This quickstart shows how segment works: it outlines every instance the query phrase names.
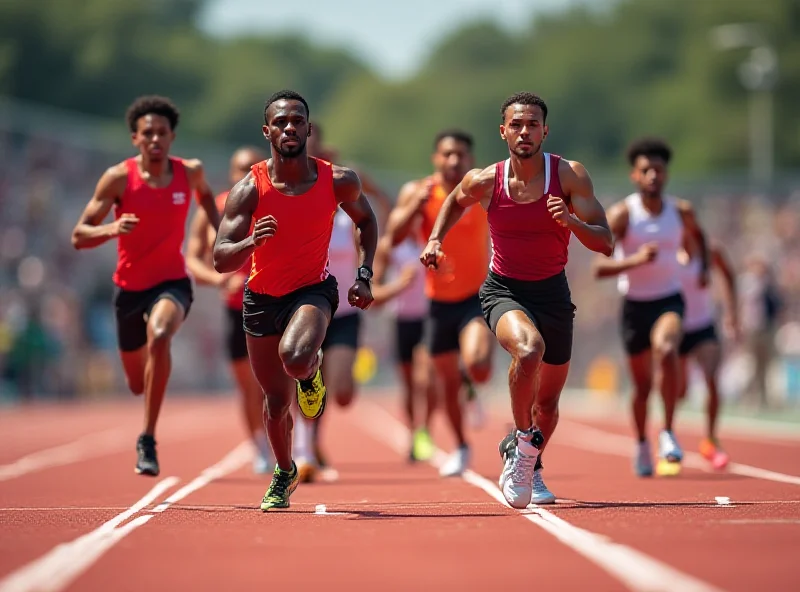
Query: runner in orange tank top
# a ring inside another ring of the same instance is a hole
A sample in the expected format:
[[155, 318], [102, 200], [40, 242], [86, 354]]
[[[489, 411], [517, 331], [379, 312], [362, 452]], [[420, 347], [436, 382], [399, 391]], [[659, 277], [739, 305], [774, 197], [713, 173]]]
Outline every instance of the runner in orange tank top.
[[[442, 380], [448, 417], [459, 445], [440, 471], [441, 476], [459, 476], [469, 465], [469, 450], [464, 432], [460, 391], [463, 385], [471, 391], [471, 382], [482, 384], [490, 378], [494, 339], [483, 318], [478, 293], [487, 273], [489, 260], [488, 225], [485, 212], [478, 206], [467, 212], [448, 237], [450, 248], [438, 271], [427, 270], [426, 293], [431, 303], [425, 323], [425, 339], [436, 373]], [[401, 189], [395, 208], [389, 218], [385, 235], [381, 240], [381, 248], [389, 249], [405, 240], [415, 225], [419, 225], [425, 243], [445, 198], [460, 184], [464, 175], [473, 165], [472, 138], [468, 133], [458, 130], [445, 130], [436, 135], [432, 162], [436, 173], [426, 178], [408, 183]]]
[[[261, 389], [253, 374], [248, 357], [246, 339], [243, 326], [243, 301], [244, 285], [250, 271], [248, 263], [234, 273], [219, 274], [212, 265], [212, 248], [216, 234], [204, 210], [198, 209], [191, 223], [186, 258], [187, 267], [197, 283], [219, 288], [221, 299], [225, 302], [226, 346], [232, 374], [240, 392], [243, 415], [248, 435], [253, 441], [256, 451], [253, 462], [253, 471], [258, 474], [272, 473], [274, 469], [274, 458], [266, 436], [263, 417], [263, 397]], [[231, 156], [229, 176], [231, 186], [235, 185], [250, 172], [251, 167], [267, 157], [262, 150], [252, 147], [242, 147]], [[217, 208], [222, 213], [228, 195], [227, 191], [217, 196]]]
[[[179, 119], [179, 112], [169, 99], [156, 96], [139, 97], [129, 108], [126, 115], [133, 142], [140, 154], [108, 169], [99, 180], [94, 195], [83, 212], [72, 234], [72, 244], [77, 249], [94, 248], [112, 239], [118, 239], [118, 264], [113, 279], [116, 285], [115, 304], [119, 349], [129, 389], [136, 395], [145, 393], [145, 416], [144, 429], [137, 442], [137, 473], [156, 476], [159, 472], [154, 434], [159, 413], [169, 378], [171, 361], [171, 340], [187, 316], [193, 300], [192, 286], [187, 274], [182, 248], [190, 200], [193, 193], [215, 229], [219, 223], [219, 215], [200, 161], [170, 157], [169, 153]], [[102, 224], [113, 206], [115, 210], [115, 222]]]
[[295, 381], [298, 410], [307, 418], [318, 418], [325, 409], [326, 393], [321, 371], [321, 348], [329, 323], [339, 304], [337, 279], [328, 272], [328, 254], [335, 212], [340, 206], [358, 228], [359, 266], [352, 278], [337, 278], [342, 282], [354, 281], [348, 293], [348, 305], [366, 310], [372, 302], [371, 278], [378, 231], [375, 215], [362, 191], [361, 183], [354, 171], [308, 156], [306, 143], [311, 131], [307, 101], [294, 91], [280, 91], [271, 96], [265, 105], [263, 134], [271, 143], [273, 157], [254, 166], [249, 174], [233, 187], [228, 197], [213, 251], [214, 268], [221, 273], [236, 272], [249, 258], [252, 263], [244, 294], [243, 318], [251, 366], [266, 396], [266, 430], [277, 461], [272, 481], [261, 503], [262, 511], [289, 507], [289, 497], [298, 484], [298, 469], [292, 457], [291, 381]]

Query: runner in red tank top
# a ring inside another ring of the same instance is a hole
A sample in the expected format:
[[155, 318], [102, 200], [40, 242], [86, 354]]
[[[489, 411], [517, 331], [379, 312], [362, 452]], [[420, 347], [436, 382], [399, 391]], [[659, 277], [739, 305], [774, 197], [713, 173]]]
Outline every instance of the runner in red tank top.
[[547, 106], [541, 98], [531, 93], [519, 93], [508, 98], [502, 105], [500, 133], [508, 145], [510, 158], [505, 162], [468, 172], [460, 185], [445, 201], [421, 258], [423, 265], [435, 267], [441, 256], [441, 245], [445, 236], [469, 206], [479, 203], [487, 210], [493, 250], [489, 274], [481, 289], [480, 296], [485, 318], [500, 344], [512, 357], [509, 373], [509, 386], [516, 428], [499, 444], [504, 466], [499, 485], [511, 507], [524, 508], [530, 503], [553, 503], [555, 498], [542, 481], [540, 455], [555, 429], [558, 418], [558, 401], [567, 377], [571, 354], [574, 311], [565, 272], [570, 234], [574, 234], [588, 249], [610, 255], [612, 250], [612, 239], [603, 208], [596, 199], [589, 174], [580, 163], [544, 153], [541, 148], [548, 133], [546, 122]]
[[[244, 285], [250, 270], [249, 263], [233, 273], [219, 274], [212, 265], [212, 249], [216, 234], [204, 210], [198, 209], [191, 223], [186, 256], [187, 267], [197, 283], [219, 288], [221, 298], [225, 304], [226, 340], [227, 351], [232, 373], [240, 392], [243, 415], [248, 435], [252, 440], [256, 450], [253, 462], [253, 471], [258, 474], [271, 473], [274, 469], [274, 458], [266, 436], [263, 418], [263, 394], [250, 366], [243, 324], [243, 303]], [[262, 150], [252, 147], [242, 147], [231, 156], [229, 176], [231, 186], [235, 185], [249, 173], [252, 166], [266, 158], [266, 154]], [[222, 213], [228, 194], [227, 190], [216, 197], [217, 207]]]
[[273, 157], [254, 166], [249, 174], [233, 187], [228, 197], [213, 251], [214, 268], [221, 273], [236, 272], [249, 258], [252, 264], [244, 295], [244, 325], [252, 369], [265, 394], [267, 432], [277, 461], [271, 484], [261, 503], [262, 511], [289, 507], [289, 497], [298, 484], [298, 471], [291, 452], [292, 429], [290, 387], [292, 378], [296, 383], [296, 396], [299, 409], [306, 418], [318, 418], [325, 408], [326, 392], [321, 371], [321, 348], [330, 321], [339, 304], [337, 279], [328, 272], [328, 252], [336, 209], [341, 206], [358, 228], [360, 268], [354, 271], [354, 282], [348, 293], [349, 305], [365, 310], [371, 303], [371, 269], [377, 243], [378, 228], [375, 216], [363, 192], [360, 180], [352, 170], [308, 156], [306, 142], [311, 132], [307, 101], [294, 91], [280, 91], [269, 98], [265, 107], [263, 133], [270, 140]]
[[[169, 157], [169, 151], [179, 119], [178, 109], [167, 98], [155, 96], [139, 97], [129, 108], [126, 116], [133, 143], [140, 154], [108, 169], [99, 180], [94, 195], [83, 212], [72, 234], [72, 244], [77, 249], [94, 248], [113, 238], [118, 239], [118, 264], [113, 279], [117, 287], [114, 300], [120, 353], [129, 389], [136, 395], [145, 393], [145, 416], [144, 429], [138, 440], [136, 473], [151, 475], [159, 474], [154, 434], [159, 413], [170, 374], [170, 342], [189, 312], [193, 298], [182, 250], [190, 199], [193, 192], [215, 228], [220, 222], [213, 195], [206, 181], [201, 161]], [[115, 222], [102, 224], [113, 206], [115, 210]]]

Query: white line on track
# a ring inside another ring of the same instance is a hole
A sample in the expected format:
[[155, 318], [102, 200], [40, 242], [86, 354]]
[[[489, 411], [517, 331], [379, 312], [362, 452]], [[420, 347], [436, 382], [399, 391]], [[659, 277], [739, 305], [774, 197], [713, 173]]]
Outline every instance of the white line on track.
[[11, 463], [4, 465], [0, 465], [0, 481], [4, 481], [19, 477], [26, 474], [51, 467], [62, 466], [90, 458], [102, 456], [121, 449], [123, 445], [130, 445], [130, 439], [126, 437], [124, 432], [118, 429], [114, 429], [87, 435], [72, 442], [31, 453]]
[[252, 458], [252, 443], [244, 441], [215, 465], [205, 469], [199, 476], [149, 513], [141, 514], [126, 524], [120, 525], [148, 506], [179, 481], [177, 477], [169, 477], [159, 482], [151, 491], [129, 508], [93, 531], [70, 542], [59, 545], [40, 558], [15, 571], [0, 581], [0, 592], [57, 592], [65, 588], [120, 540], [156, 516], [155, 512], [162, 512], [172, 504], [239, 468]]
[[63, 589], [95, 562], [104, 553], [125, 536], [148, 521], [153, 515], [142, 515], [119, 529], [119, 525], [150, 504], [179, 481], [177, 477], [167, 477], [155, 485], [147, 494], [126, 510], [89, 533], [69, 542], [58, 545], [45, 555], [15, 571], [0, 581], [0, 592], [53, 592]]
[[[717, 588], [667, 565], [634, 549], [615, 542], [604, 536], [576, 527], [543, 508], [532, 506], [518, 513], [556, 538], [570, 548], [591, 561], [616, 578], [632, 591], [656, 592], [680, 589], [686, 592], [718, 592]], [[358, 411], [364, 419], [361, 426], [377, 440], [387, 445], [401, 455], [406, 455], [410, 436], [408, 429], [387, 411], [378, 405], [364, 401]], [[468, 469], [462, 477], [466, 482], [484, 491], [503, 506], [509, 507], [496, 483]], [[430, 464], [438, 467], [445, 456], [442, 451], [438, 450]]]
[[[633, 438], [609, 432], [572, 421], [562, 421], [560, 425], [560, 437], [569, 432], [569, 436], [559, 438], [559, 445], [569, 446], [597, 453], [632, 458], [634, 447]], [[727, 472], [758, 479], [784, 483], [794, 485], [800, 485], [800, 477], [777, 472], [739, 463], [732, 463], [727, 466]], [[683, 465], [709, 472], [713, 472], [708, 463], [700, 454], [693, 452], [684, 452]]]

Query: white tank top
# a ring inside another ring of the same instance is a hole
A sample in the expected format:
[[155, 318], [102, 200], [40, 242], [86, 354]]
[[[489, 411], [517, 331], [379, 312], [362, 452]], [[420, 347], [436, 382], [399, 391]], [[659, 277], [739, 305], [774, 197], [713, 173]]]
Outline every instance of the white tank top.
[[391, 278], [395, 278], [406, 265], [417, 265], [419, 270], [411, 284], [393, 299], [390, 306], [397, 319], [406, 320], [415, 320], [422, 319], [428, 312], [428, 302], [425, 296], [425, 270], [419, 262], [420, 249], [413, 239], [409, 238], [396, 246], [392, 253]]
[[710, 289], [699, 286], [699, 281], [702, 261], [696, 257], [691, 259], [685, 264], [679, 263], [680, 277], [685, 305], [683, 324], [684, 332], [690, 332], [705, 328], [714, 324], [715, 318], [714, 304]]
[[618, 242], [615, 251], [615, 258], [619, 259], [635, 254], [642, 245], [653, 242], [658, 244], [658, 256], [649, 263], [629, 270], [618, 276], [618, 289], [627, 299], [639, 301], [651, 301], [679, 293], [681, 288], [677, 255], [682, 243], [683, 226], [679, 211], [671, 197], [664, 196], [662, 211], [654, 217], [644, 208], [641, 197], [637, 192], [624, 199], [628, 210], [628, 227], [624, 238]]
[[358, 313], [359, 309], [350, 306], [348, 302], [348, 291], [355, 281], [358, 264], [358, 256], [354, 242], [354, 229], [353, 222], [343, 210], [338, 208], [335, 215], [329, 250], [329, 271], [336, 278], [338, 285], [339, 305], [334, 317], [336, 318]]

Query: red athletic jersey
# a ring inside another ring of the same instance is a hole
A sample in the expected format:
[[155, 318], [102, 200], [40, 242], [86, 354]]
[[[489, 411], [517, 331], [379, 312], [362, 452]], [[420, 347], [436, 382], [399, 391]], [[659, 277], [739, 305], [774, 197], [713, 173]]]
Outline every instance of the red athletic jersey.
[[[241, 310], [243, 307], [244, 283], [240, 289], [228, 295], [227, 301], [226, 301], [228, 308], [236, 310]], [[220, 193], [216, 198], [216, 205], [221, 215], [223, 212], [227, 197], [229, 192]], [[251, 261], [247, 261], [236, 273], [246, 279], [248, 277], [251, 265]]]
[[497, 163], [493, 195], [488, 210], [488, 221], [492, 247], [490, 269], [499, 275], [514, 279], [530, 281], [542, 280], [560, 273], [566, 266], [568, 259], [568, 248], [572, 231], [561, 226], [554, 220], [547, 208], [548, 195], [561, 197], [570, 205], [561, 186], [558, 171], [561, 156], [545, 153], [545, 193], [534, 202], [518, 203], [510, 196], [508, 182], [510, 160]]
[[173, 177], [169, 185], [163, 188], [153, 188], [147, 185], [140, 175], [136, 159], [132, 158], [125, 161], [128, 173], [126, 189], [115, 207], [115, 218], [119, 219], [123, 213], [131, 213], [139, 218], [138, 225], [128, 234], [121, 235], [117, 238], [118, 264], [112, 280], [124, 290], [140, 291], [151, 288], [165, 281], [186, 278], [187, 273], [183, 251], [186, 221], [190, 204], [191, 189], [183, 162], [180, 158], [169, 157]]
[[304, 194], [292, 196], [283, 194], [274, 188], [271, 182], [266, 161], [255, 164], [252, 169], [259, 197], [253, 221], [271, 214], [277, 221], [277, 232], [253, 252], [248, 287], [253, 292], [279, 297], [303, 287], [321, 282], [328, 277], [329, 250], [334, 218], [338, 205], [334, 192], [332, 164], [324, 160], [308, 157], [316, 163], [318, 178], [315, 184]]

